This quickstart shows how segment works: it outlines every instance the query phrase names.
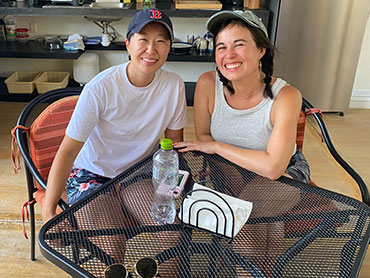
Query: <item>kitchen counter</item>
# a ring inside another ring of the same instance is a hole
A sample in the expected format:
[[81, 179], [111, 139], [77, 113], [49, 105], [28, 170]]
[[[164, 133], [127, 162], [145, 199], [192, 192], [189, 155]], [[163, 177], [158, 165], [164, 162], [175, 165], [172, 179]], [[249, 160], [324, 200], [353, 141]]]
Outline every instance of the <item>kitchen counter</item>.
[[[18, 1], [13, 3], [11, 7], [7, 6], [0, 6], [0, 15], [31, 16], [83, 16], [96, 17], [109, 15], [109, 17], [131, 17], [139, 10], [147, 7], [140, 3], [132, 3], [129, 7], [121, 8], [92, 8], [87, 6], [57, 5], [36, 6], [28, 7], [24, 2]], [[0, 57], [19, 58], [41, 58], [64, 59], [77, 59], [84, 51], [50, 50], [44, 50], [41, 42], [30, 41], [25, 43], [11, 42], [0, 42]], [[170, 17], [197, 18], [207, 18], [219, 10], [194, 10], [184, 9], [180, 10], [176, 9], [174, 3], [171, 1], [164, 2], [158, 1], [150, 7], [156, 7], [162, 10]], [[168, 61], [205, 62], [212, 62], [214, 58], [210, 55], [200, 55], [196, 53], [192, 53], [187, 55], [169, 55]], [[93, 46], [89, 45], [84, 46], [86, 50], [126, 50], [123, 42], [114, 42], [108, 47], [104, 47], [100, 45]], [[267, 27], [268, 25], [270, 11], [266, 9], [260, 9], [258, 10], [253, 10], [262, 20]]]
[[[31, 40], [26, 42], [0, 42], [0, 57], [9, 58], [30, 58], [63, 59], [77, 59], [81, 56], [84, 51], [80, 50], [72, 51], [62, 49], [58, 50], [45, 50], [43, 47], [43, 42], [36, 40]], [[215, 60], [211, 54], [200, 55], [194, 51], [189, 54], [181, 55], [169, 54], [167, 61], [199, 62], [212, 62]], [[109, 47], [103, 47], [101, 44], [97, 45], [85, 45], [85, 50], [104, 51], [125, 51], [126, 49], [124, 42], [112, 42]]]
[[78, 59], [82, 55], [83, 51], [79, 50], [71, 51], [62, 49], [54, 50], [44, 50], [42, 41], [36, 41], [18, 42], [0, 42], [0, 57], [13, 58], [41, 58], [64, 59]]
[[[48, 6], [44, 7], [40, 5], [30, 7], [26, 6], [24, 2], [16, 1], [12, 7], [0, 6], [0, 16], [10, 15], [19, 16], [55, 16], [59, 17], [68, 16], [87, 16], [94, 17], [103, 16], [130, 18], [139, 10], [145, 8], [142, 3], [134, 3], [128, 8], [93, 8], [85, 6], [74, 6], [68, 5]], [[0, 42], [0, 57], [15, 58], [73, 59], [77, 59], [84, 51], [50, 50], [43, 49], [43, 43], [39, 41], [29, 41], [27, 42]], [[188, 18], [208, 18], [219, 10], [198, 10], [188, 9], [178, 10], [172, 1], [165, 2], [157, 0], [156, 4], [150, 6], [158, 8], [165, 12], [169, 17]], [[214, 58], [211, 54], [201, 55], [195, 52], [191, 52], [190, 54], [182, 55], [169, 54], [167, 61], [186, 62], [213, 62]], [[38, 95], [36, 92], [29, 94], [9, 94], [3, 81], [6, 78], [0, 78], [0, 101], [28, 101]], [[125, 46], [123, 42], [114, 42], [108, 47], [104, 47], [100, 45], [85, 45], [85, 50], [102, 51], [125, 51]], [[264, 9], [253, 10], [262, 20], [266, 26], [269, 26], [270, 10]], [[188, 105], [192, 105], [195, 82], [185, 82]]]

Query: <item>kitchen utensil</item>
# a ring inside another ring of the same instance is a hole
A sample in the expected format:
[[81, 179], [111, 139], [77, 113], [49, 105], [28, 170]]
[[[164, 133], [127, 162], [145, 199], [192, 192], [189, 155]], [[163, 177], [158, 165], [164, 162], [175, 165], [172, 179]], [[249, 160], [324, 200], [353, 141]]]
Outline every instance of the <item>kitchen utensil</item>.
[[185, 42], [173, 42], [172, 45], [171, 49], [171, 53], [177, 55], [183, 55], [190, 54], [190, 52], [193, 46], [192, 44]]
[[63, 49], [63, 44], [62, 40], [58, 37], [45, 37], [44, 48], [44, 49], [48, 50], [52, 50]]

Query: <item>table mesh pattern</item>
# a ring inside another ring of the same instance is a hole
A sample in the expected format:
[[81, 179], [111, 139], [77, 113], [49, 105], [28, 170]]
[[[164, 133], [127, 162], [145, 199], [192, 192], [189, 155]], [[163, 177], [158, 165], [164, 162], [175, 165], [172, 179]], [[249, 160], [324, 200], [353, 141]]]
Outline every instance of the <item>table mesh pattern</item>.
[[[140, 258], [149, 256], [155, 258], [159, 265], [157, 277], [350, 277], [353, 273], [360, 250], [368, 243], [370, 215], [369, 208], [357, 201], [325, 190], [284, 178], [274, 181], [259, 176], [222, 159], [218, 156], [189, 152], [180, 156], [180, 169], [189, 171], [190, 175], [185, 191], [191, 190], [193, 183], [197, 182], [224, 193], [253, 202], [253, 209], [249, 220], [231, 242], [195, 228], [183, 227], [178, 218], [172, 225], [157, 225], [150, 216], [150, 210], [153, 191], [151, 179], [152, 171], [152, 159], [148, 158], [106, 184], [102, 189], [81, 201], [55, 218], [54, 222], [49, 222], [42, 236], [46, 246], [54, 255], [66, 271], [72, 273], [70, 268], [78, 268], [80, 276], [104, 277], [104, 271], [107, 266], [114, 263], [134, 264]], [[178, 208], [182, 200], [178, 199], [177, 204]]]

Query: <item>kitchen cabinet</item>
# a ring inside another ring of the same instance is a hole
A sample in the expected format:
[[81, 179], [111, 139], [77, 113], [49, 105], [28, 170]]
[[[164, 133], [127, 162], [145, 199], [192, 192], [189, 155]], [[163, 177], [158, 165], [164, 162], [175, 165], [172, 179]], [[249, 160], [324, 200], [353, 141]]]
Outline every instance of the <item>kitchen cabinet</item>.
[[[10, 15], [19, 16], [33, 16], [38, 17], [49, 16], [68, 17], [72, 16], [81, 17], [87, 16], [92, 17], [107, 16], [114, 17], [131, 18], [138, 10], [143, 8], [142, 3], [133, 3], [130, 8], [92, 8], [84, 6], [49, 6], [45, 7], [41, 6], [26, 7], [23, 2], [15, 2], [15, 6], [11, 7], [2, 7], [0, 4], [0, 16]], [[30, 41], [22, 45], [13, 45], [2, 42], [0, 45], [0, 57], [16, 58], [77, 59], [84, 51], [75, 51], [71, 52], [60, 50], [55, 51], [43, 50], [39, 43]], [[156, 7], [162, 10], [172, 18], [207, 18], [217, 12], [217, 10], [177, 10], [172, 1], [157, 1], [152, 7]], [[176, 55], [170, 54], [167, 61], [182, 62], [213, 62], [213, 55], [200, 55], [197, 53], [193, 53], [186, 55]], [[108, 47], [104, 47], [100, 45], [92, 46], [88, 45], [84, 46], [86, 50], [97, 50], [120, 51], [124, 50], [124, 42], [114, 42]], [[6, 87], [0, 85], [0, 100], [19, 101], [27, 101], [33, 96], [29, 95], [22, 98], [22, 95], [9, 97]], [[266, 8], [262, 8], [254, 11], [262, 20], [269, 27], [270, 10]], [[186, 82], [187, 90], [187, 94], [192, 101], [192, 94], [195, 86], [195, 82]], [[4, 83], [1, 79], [0, 83]]]
[[[131, 18], [138, 10], [143, 7], [142, 3], [132, 3], [131, 7], [127, 9], [123, 8], [93, 8], [81, 6], [42, 6], [26, 7], [23, 2], [16, 2], [14, 7], [0, 7], [0, 16], [8, 15], [23, 16], [74, 16], [103, 17], [108, 14], [111, 17]], [[53, 51], [42, 51], [42, 48], [36, 43], [32, 43], [33, 50], [28, 50], [30, 46], [20, 45], [15, 43], [5, 44], [3, 41], [0, 45], [0, 57], [25, 58], [38, 58], [77, 59], [83, 52]], [[173, 2], [168, 1], [166, 2], [157, 2], [153, 6], [159, 8], [172, 18], [174, 17], [185, 18], [208, 18], [218, 10], [176, 10]], [[203, 62], [213, 62], [212, 56], [203, 55], [201, 56], [194, 53], [190, 55], [169, 55], [168, 61]], [[120, 50], [124, 49], [123, 43], [112, 43], [110, 47], [94, 46], [86, 46], [86, 50]], [[253, 10], [262, 20], [269, 27], [269, 17], [270, 11], [266, 9]]]

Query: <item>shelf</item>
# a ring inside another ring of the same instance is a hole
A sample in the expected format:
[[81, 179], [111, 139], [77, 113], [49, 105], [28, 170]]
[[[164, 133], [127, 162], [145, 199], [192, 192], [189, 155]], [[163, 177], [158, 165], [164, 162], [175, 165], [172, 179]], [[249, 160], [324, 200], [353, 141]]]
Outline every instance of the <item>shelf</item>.
[[[39, 95], [36, 89], [31, 93], [33, 94], [25, 94], [19, 93], [21, 94], [10, 93], [8, 92], [6, 84], [4, 82], [6, 78], [4, 77], [0, 77], [0, 101], [17, 102], [28, 102]], [[187, 103], [188, 106], [193, 106], [194, 92], [196, 84], [196, 82], [185, 82], [185, 86]], [[70, 79], [68, 84], [67, 87], [78, 87], [80, 86], [77, 82], [72, 79]]]
[[[19, 42], [6, 42], [8, 43], [0, 42], [0, 57], [11, 58], [32, 58], [57, 59], [77, 59], [85, 52], [81, 50], [76, 51], [60, 50], [44, 50], [42, 41], [37, 41]], [[195, 52], [190, 53], [192, 54], [183, 55], [179, 55], [169, 54], [167, 61], [199, 62], [213, 62], [214, 60], [212, 55], [208, 54], [202, 56]], [[107, 51], [125, 51], [126, 49], [124, 42], [115, 42], [111, 43], [109, 47], [103, 47], [101, 44], [97, 45], [85, 45], [85, 50], [94, 50], [98, 51], [102, 50]]]
[[[147, 7], [140, 3], [133, 3], [130, 8], [94, 8], [83, 6], [60, 5], [54, 6], [36, 6], [28, 7], [22, 2], [15, 2], [15, 6], [9, 7], [0, 6], [0, 15], [34, 16], [103, 16], [109, 14], [109, 16], [120, 17], [133, 17], [137, 11]], [[156, 3], [151, 5], [151, 7], [155, 7], [160, 9], [166, 13], [170, 17], [195, 18], [208, 18], [219, 10], [196, 10], [184, 9], [180, 10], [176, 9], [174, 4], [172, 1], [164, 2], [157, 1]], [[267, 27], [267, 23], [268, 25], [269, 10], [265, 9], [261, 9], [257, 10], [252, 10], [260, 17]]]
[[29, 41], [25, 42], [0, 42], [0, 57], [13, 58], [39, 58], [62, 59], [78, 59], [82, 55], [83, 51], [79, 50], [73, 51], [63, 50], [65, 49], [57, 50], [45, 50], [43, 47], [43, 43], [39, 41]]
[[[191, 51], [191, 53], [189, 54], [180, 54], [182, 55], [169, 54], [168, 57], [167, 61], [172, 61], [191, 62], [214, 62], [214, 57], [210, 54], [201, 55], [195, 51]], [[105, 47], [100, 44], [98, 45], [85, 45], [85, 49], [88, 50], [98, 50], [115, 51], [119, 51], [126, 50], [125, 44], [122, 42], [112, 42], [109, 47]]]
[[[9, 93], [6, 85], [4, 82], [6, 78], [4, 77], [0, 77], [0, 101], [19, 102], [28, 102], [39, 95], [36, 89], [30, 94], [14, 93]], [[68, 85], [66, 86], [71, 87], [78, 87], [80, 86], [77, 82], [72, 79], [70, 79]]]
[[[30, 16], [30, 15], [35, 16], [75, 16], [98, 15], [104, 15], [109, 14], [109, 16], [113, 16], [132, 17], [139, 9], [148, 8], [141, 3], [133, 3], [129, 9], [123, 8], [105, 8], [101, 7], [97, 8], [93, 8], [85, 6], [59, 5], [53, 6], [48, 5], [27, 7], [22, 3], [16, 2], [14, 7], [0, 7], [0, 14], [6, 14]], [[209, 17], [218, 10], [176, 10], [173, 2], [159, 2], [151, 5], [151, 6], [163, 10], [169, 17]]]
[[[40, 6], [27, 7], [23, 2], [13, 2], [15, 6], [9, 7], [0, 7], [0, 15], [35, 16], [105, 16], [108, 14], [113, 17], [133, 17], [138, 10], [145, 8], [142, 3], [133, 3], [130, 8], [94, 8], [82, 6], [60, 5], [44, 8]], [[0, 57], [19, 58], [36, 58], [59, 59], [77, 59], [84, 51], [53, 50], [54, 51], [44, 50], [42, 45], [31, 41], [22, 44], [13, 42], [11, 43], [0, 43]], [[173, 1], [158, 1], [151, 7], [156, 7], [162, 10], [170, 17], [197, 18], [208, 18], [219, 10], [176, 10]], [[188, 55], [176, 55], [170, 54], [167, 60], [172, 61], [197, 62], [214, 62], [212, 55], [200, 55], [196, 53], [192, 53]], [[120, 43], [113, 43], [108, 47], [88, 45], [84, 46], [86, 50], [101, 50], [118, 51], [125, 50], [125, 46], [123, 42]], [[262, 20], [267, 27], [268, 25], [270, 11], [266, 9], [260, 9], [258, 10], [253, 10]]]

